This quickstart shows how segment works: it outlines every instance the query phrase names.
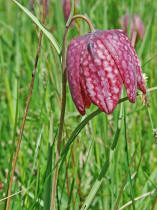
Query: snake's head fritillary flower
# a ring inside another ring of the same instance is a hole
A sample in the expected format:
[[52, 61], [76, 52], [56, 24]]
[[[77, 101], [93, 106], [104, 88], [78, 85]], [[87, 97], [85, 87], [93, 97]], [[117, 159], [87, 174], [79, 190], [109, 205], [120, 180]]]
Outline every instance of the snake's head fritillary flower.
[[130, 41], [126, 34], [121, 30], [113, 30], [103, 31], [97, 30], [97, 31], [72, 39], [68, 47], [67, 54], [66, 66], [67, 72], [67, 76], [72, 98], [79, 112], [83, 115], [85, 114], [85, 108], [89, 108], [92, 103], [99, 107], [102, 111], [108, 114], [112, 113], [116, 106], [119, 100], [121, 94], [122, 88], [124, 83], [127, 93], [130, 102], [134, 103], [136, 99], [136, 92], [137, 88], [145, 94], [146, 90], [141, 68], [136, 52], [132, 46]]
[[[65, 21], [67, 21], [69, 17], [71, 9], [71, 0], [62, 0], [62, 4], [63, 10]], [[78, 5], [78, 0], [75, 0], [75, 5]]]
[[[134, 41], [135, 45], [140, 37], [141, 40], [143, 40], [145, 31], [144, 26], [144, 25], [141, 19], [137, 14], [133, 14], [132, 20], [131, 23], [131, 40], [135, 39]], [[124, 31], [127, 33], [129, 24], [129, 21], [130, 15], [127, 13], [125, 16], [120, 18], [119, 21], [120, 24]]]

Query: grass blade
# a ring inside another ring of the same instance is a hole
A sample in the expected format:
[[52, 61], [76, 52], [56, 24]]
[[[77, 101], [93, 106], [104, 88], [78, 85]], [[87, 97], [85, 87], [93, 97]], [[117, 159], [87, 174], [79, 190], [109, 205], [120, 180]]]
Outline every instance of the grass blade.
[[127, 166], [129, 179], [130, 187], [131, 197], [133, 206], [133, 210], [135, 210], [134, 194], [132, 183], [130, 171], [129, 164], [130, 166], [129, 161], [128, 146], [127, 140], [126, 129], [126, 125], [127, 127], [126, 123], [126, 119], [125, 106], [124, 107], [124, 133], [125, 147], [126, 156]]
[[102, 168], [100, 173], [93, 186], [82, 207], [81, 210], [87, 210], [91, 204], [91, 203], [100, 187], [103, 181], [107, 171], [109, 167], [109, 159], [110, 153], [108, 150], [107, 155], [107, 157], [105, 163]]
[[[52, 174], [50, 177], [49, 174], [51, 173], [52, 167], [52, 146], [54, 145], [49, 144], [48, 147], [48, 155], [47, 166], [45, 176], [46, 181], [44, 188], [44, 199], [43, 197], [44, 205], [44, 210], [48, 210], [50, 209], [51, 199], [51, 193], [52, 187], [51, 189], [52, 181]], [[46, 179], [47, 178], [48, 176], [48, 179]]]
[[116, 133], [114, 138], [113, 143], [111, 147], [111, 148], [113, 151], [116, 146], [119, 138], [119, 137], [121, 129], [123, 116], [123, 102], [121, 105], [120, 112], [118, 120], [117, 128]]
[[17, 6], [21, 8], [28, 17], [35, 23], [46, 36], [50, 41], [56, 50], [58, 54], [58, 56], [61, 52], [60, 48], [56, 40], [51, 33], [44, 28], [44, 27], [39, 21], [28, 9], [23, 6], [18, 2], [16, 0], [12, 0]]

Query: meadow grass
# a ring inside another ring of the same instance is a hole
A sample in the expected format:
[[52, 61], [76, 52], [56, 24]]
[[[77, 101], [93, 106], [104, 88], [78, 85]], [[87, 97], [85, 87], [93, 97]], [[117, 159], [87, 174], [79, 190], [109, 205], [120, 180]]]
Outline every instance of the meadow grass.
[[[75, 107], [67, 85], [66, 109], [64, 130], [61, 145], [61, 156], [60, 160], [56, 196], [56, 209], [81, 209], [82, 205], [90, 205], [89, 209], [95, 210], [100, 209], [118, 209], [129, 201], [134, 203], [125, 209], [157, 209], [157, 148], [152, 129], [157, 127], [157, 91], [147, 93], [150, 106], [149, 111], [152, 118], [152, 123], [141, 96], [138, 96], [135, 104], [131, 104], [126, 100], [122, 112], [120, 103], [112, 114], [108, 115], [98, 112], [91, 113], [98, 109], [93, 104], [87, 112], [88, 118], [80, 116]], [[23, 190], [11, 198], [10, 209], [50, 209], [52, 183], [55, 166], [57, 140], [61, 105], [61, 88], [62, 74], [60, 58], [45, 35], [43, 37], [41, 50], [31, 99], [17, 162], [12, 190], [12, 194]], [[6, 197], [9, 184], [12, 158], [15, 151], [29, 90], [38, 43], [39, 29], [21, 9], [11, 1], [0, 0], [0, 124], [0, 200]], [[118, 20], [120, 16], [124, 15], [127, 9], [133, 13], [138, 13], [145, 25], [145, 36], [143, 41], [139, 41], [136, 47], [144, 72], [148, 76], [147, 88], [157, 87], [157, 61], [156, 56], [157, 50], [157, 6], [155, 0], [132, 1], [110, 0], [92, 0], [88, 1], [80, 0], [80, 13], [88, 16], [95, 27], [103, 30], [120, 28]], [[60, 0], [50, 0], [49, 10], [45, 25], [46, 29], [51, 32], [61, 47], [65, 26], [61, 4]], [[72, 38], [89, 32], [88, 25], [81, 20], [77, 20], [75, 26], [68, 31], [68, 43]], [[34, 14], [41, 21], [42, 6], [36, 1]], [[29, 1], [18, 1], [29, 10]], [[0, 209], [5, 209], [6, 201], [0, 201]], [[138, 200], [133, 199], [143, 195], [148, 195]], [[73, 142], [65, 148], [67, 142]], [[112, 143], [115, 142], [116, 148]]]

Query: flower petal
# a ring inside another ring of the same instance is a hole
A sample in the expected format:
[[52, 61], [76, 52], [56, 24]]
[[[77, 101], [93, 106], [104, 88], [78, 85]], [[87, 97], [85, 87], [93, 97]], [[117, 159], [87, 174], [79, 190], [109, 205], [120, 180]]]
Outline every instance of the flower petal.
[[131, 43], [128, 37], [122, 32], [120, 32], [119, 35], [120, 36], [124, 39], [126, 40], [126, 44], [127, 44], [131, 51], [134, 56], [135, 63], [136, 67], [137, 77], [137, 85], [138, 89], [142, 91], [145, 95], [146, 93], [146, 88], [144, 80], [142, 73], [142, 71], [140, 63], [135, 50], [131, 44]]
[[116, 65], [110, 54], [103, 44], [99, 38], [91, 40], [93, 35], [91, 35], [91, 37], [88, 43], [88, 45], [85, 51], [84, 50], [84, 55], [83, 59], [81, 63], [82, 71], [86, 85], [89, 96], [92, 102], [96, 105], [103, 111], [109, 114], [114, 110], [119, 100], [122, 88], [123, 83], [120, 75]]
[[118, 67], [119, 71], [125, 86], [129, 100], [130, 102], [134, 103], [136, 99], [137, 80], [135, 60], [135, 57], [130, 48], [126, 42], [125, 37], [122, 38], [118, 35], [123, 31], [119, 30], [111, 30], [109, 31], [100, 31], [97, 36], [101, 37], [102, 40], [104, 44], [110, 53], [115, 62]]
[[83, 48], [85, 44], [88, 37], [88, 35], [84, 35], [86, 36], [77, 37], [73, 39], [70, 43], [68, 47], [67, 54], [66, 66], [67, 68], [67, 76], [71, 93], [72, 97], [73, 100], [79, 112], [83, 115], [85, 114], [85, 110], [86, 102], [84, 102], [85, 93], [84, 92], [81, 85], [80, 84], [80, 62]]
[[84, 103], [85, 108], [89, 108], [91, 104], [91, 101], [88, 93], [86, 87], [84, 78], [81, 73], [80, 71], [80, 79], [81, 91]]

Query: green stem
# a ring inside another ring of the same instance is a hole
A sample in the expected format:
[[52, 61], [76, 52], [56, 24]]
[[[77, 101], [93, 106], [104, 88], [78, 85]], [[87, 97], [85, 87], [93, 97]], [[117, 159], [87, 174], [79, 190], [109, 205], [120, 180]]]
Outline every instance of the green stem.
[[[94, 30], [94, 26], [93, 28], [92, 24], [89, 19], [82, 15], [76, 15], [72, 17], [71, 14], [67, 22], [65, 30], [63, 39], [62, 62], [62, 95], [61, 108], [60, 123], [59, 128], [59, 132], [57, 145], [56, 160], [56, 164], [59, 160], [60, 156], [60, 149], [61, 141], [62, 137], [64, 120], [66, 103], [66, 80], [67, 82], [66, 73], [66, 48], [67, 34], [70, 26], [73, 20], [74, 20], [77, 18], [81, 18], [87, 22], [92, 33]], [[57, 165], [54, 172], [54, 177], [52, 187], [51, 207], [51, 210], [54, 210], [55, 208], [55, 201], [57, 182], [59, 166]], [[73, 3], [71, 13], [74, 13], [72, 12], [74, 9], [74, 5]]]
[[126, 120], [125, 105], [124, 108], [124, 131], [125, 145], [126, 156], [127, 162], [128, 173], [130, 185], [130, 189], [132, 202], [133, 206], [133, 210], [135, 210], [135, 206], [134, 195], [133, 187], [131, 178], [130, 167], [129, 159], [128, 148], [127, 138], [126, 131]]
[[115, 136], [113, 142], [112, 146], [111, 147], [111, 148], [113, 151], [115, 147], [116, 147], [120, 133], [122, 123], [123, 115], [123, 103], [121, 103], [120, 111], [118, 120], [118, 124]]

